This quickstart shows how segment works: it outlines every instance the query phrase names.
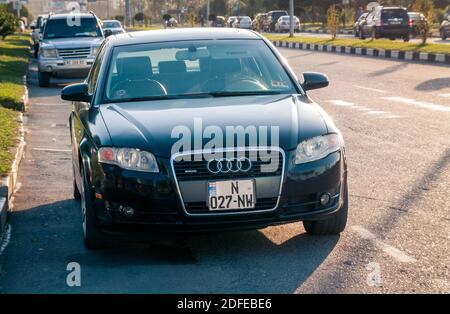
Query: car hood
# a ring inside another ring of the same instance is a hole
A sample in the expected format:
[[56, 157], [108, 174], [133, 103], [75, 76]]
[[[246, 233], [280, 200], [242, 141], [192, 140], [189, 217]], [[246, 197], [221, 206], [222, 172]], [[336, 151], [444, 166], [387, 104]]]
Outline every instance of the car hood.
[[[274, 95], [269, 96], [257, 96], [187, 99], [106, 104], [100, 105], [101, 114], [108, 129], [111, 139], [111, 143], [116, 147], [131, 147], [149, 151], [158, 156], [169, 158], [172, 154], [172, 146], [183, 136], [188, 135], [191, 139], [191, 149], [202, 149], [206, 143], [210, 141], [212, 136], [203, 138], [201, 134], [208, 128], [216, 134], [222, 132], [225, 144], [227, 127], [239, 127], [255, 129], [259, 139], [267, 139], [266, 143], [259, 141], [258, 146], [266, 146], [275, 145], [287, 150], [295, 149], [299, 142], [307, 138], [327, 133], [327, 125], [324, 120], [322, 109], [306, 97], [297, 95]], [[272, 136], [279, 139], [278, 143], [270, 141]], [[194, 144], [194, 134], [198, 135], [195, 140], [201, 139]], [[247, 141], [245, 146], [250, 145]]]
[[80, 38], [69, 38], [49, 39], [45, 39], [43, 42], [43, 46], [52, 46], [56, 48], [71, 48], [86, 47], [102, 45], [101, 44], [104, 38], [100, 37], [84, 37]]

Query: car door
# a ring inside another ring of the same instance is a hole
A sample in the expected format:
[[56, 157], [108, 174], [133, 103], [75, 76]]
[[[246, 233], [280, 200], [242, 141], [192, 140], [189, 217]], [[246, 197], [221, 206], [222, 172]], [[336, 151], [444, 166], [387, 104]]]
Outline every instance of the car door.
[[[86, 130], [90, 106], [91, 104], [87, 102], [73, 102], [72, 111], [69, 121], [71, 130], [72, 154], [72, 158], [75, 176], [75, 180], [77, 181], [77, 185], [80, 186], [80, 178], [78, 174], [80, 174], [80, 169], [79, 156], [81, 155], [79, 150], [81, 142], [85, 136]], [[88, 92], [92, 95], [95, 90], [99, 73], [105, 52], [104, 44], [100, 47], [98, 55], [90, 71], [86, 82], [88, 85]]]

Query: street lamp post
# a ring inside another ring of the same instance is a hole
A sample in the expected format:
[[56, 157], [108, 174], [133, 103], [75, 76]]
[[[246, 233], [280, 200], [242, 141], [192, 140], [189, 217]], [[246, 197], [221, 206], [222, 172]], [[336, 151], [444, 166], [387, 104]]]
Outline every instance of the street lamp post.
[[206, 0], [206, 20], [207, 26], [209, 26], [209, 22], [210, 10], [210, 0]]

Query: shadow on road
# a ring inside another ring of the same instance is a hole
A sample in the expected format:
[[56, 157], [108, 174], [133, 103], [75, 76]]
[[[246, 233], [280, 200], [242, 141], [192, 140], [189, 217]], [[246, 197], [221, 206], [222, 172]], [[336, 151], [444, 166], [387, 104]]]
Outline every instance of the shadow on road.
[[[11, 223], [13, 227], [12, 241], [6, 254], [15, 258], [4, 261], [4, 272], [0, 279], [5, 290], [9, 290], [9, 283], [22, 268], [32, 267], [36, 269], [51, 268], [48, 272], [33, 277], [23, 276], [20, 283], [12, 284], [11, 290], [24, 292], [39, 289], [43, 291], [66, 291], [63, 279], [60, 288], [52, 286], [45, 288], [50, 276], [54, 280], [61, 277], [68, 262], [78, 262], [85, 273], [94, 272], [99, 280], [106, 277], [117, 282], [117, 288], [122, 289], [119, 278], [123, 278], [130, 271], [144, 278], [164, 278], [164, 273], [178, 274], [170, 279], [170, 285], [165, 292], [177, 291], [186, 292], [194, 291], [215, 292], [267, 292], [292, 293], [320, 266], [338, 242], [340, 236], [330, 236], [316, 237], [304, 234], [299, 223], [295, 229], [299, 231], [290, 235], [283, 234], [283, 230], [292, 230], [292, 226], [287, 229], [272, 229], [270, 235], [278, 232], [281, 236], [274, 241], [264, 234], [265, 230], [197, 235], [186, 235], [182, 241], [165, 242], [153, 241], [143, 244], [134, 243], [125, 245], [121, 244], [112, 249], [96, 251], [86, 250], [82, 244], [81, 216], [78, 203], [72, 200], [64, 200], [11, 213]], [[131, 285], [126, 292], [154, 291], [156, 287], [152, 286], [152, 280], [141, 282], [135, 286]], [[90, 280], [90, 284], [83, 287], [90, 291], [101, 291], [101, 287], [96, 287], [97, 281]], [[200, 285], [196, 280], [209, 277], [217, 279]], [[29, 250], [30, 245], [37, 250]], [[115, 272], [112, 279], [110, 271]], [[17, 258], [21, 260], [18, 264]]]
[[368, 76], [371, 77], [383, 76], [388, 75], [400, 70], [404, 69], [404, 68], [408, 67], [409, 64], [407, 63], [400, 63], [389, 67], [378, 70], [374, 72], [368, 73]]
[[434, 91], [439, 90], [450, 87], [450, 77], [446, 77], [448, 78], [439, 78], [426, 81], [422, 82], [414, 88], [419, 91]]

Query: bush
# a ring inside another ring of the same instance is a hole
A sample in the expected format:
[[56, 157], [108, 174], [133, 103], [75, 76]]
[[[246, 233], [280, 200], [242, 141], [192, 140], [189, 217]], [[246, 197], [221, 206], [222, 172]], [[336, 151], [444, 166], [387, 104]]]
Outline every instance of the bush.
[[327, 25], [328, 29], [331, 34], [333, 40], [336, 38], [339, 26], [340, 20], [340, 13], [337, 9], [335, 5], [331, 5], [333, 6], [330, 6], [327, 12]]
[[4, 40], [8, 35], [12, 35], [16, 30], [18, 26], [17, 18], [12, 14], [8, 12], [7, 11], [4, 7], [0, 7], [0, 37]]

